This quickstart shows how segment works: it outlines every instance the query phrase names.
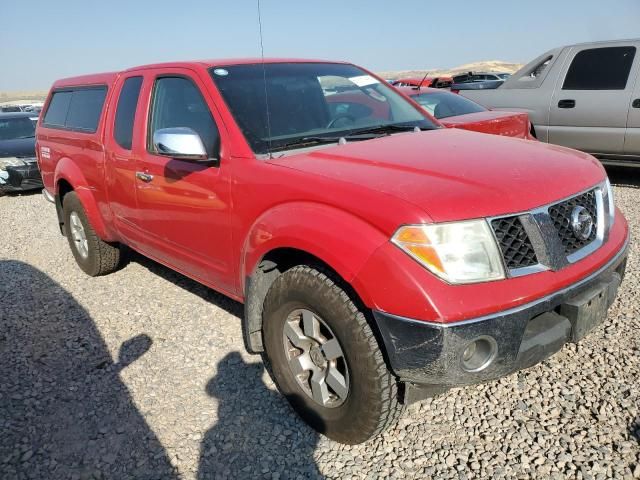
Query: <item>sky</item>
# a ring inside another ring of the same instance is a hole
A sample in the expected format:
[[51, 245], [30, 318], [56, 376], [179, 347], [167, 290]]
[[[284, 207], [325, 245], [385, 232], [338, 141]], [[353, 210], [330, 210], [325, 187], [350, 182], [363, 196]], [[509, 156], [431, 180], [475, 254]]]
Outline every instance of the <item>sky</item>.
[[[497, 60], [525, 63], [547, 50], [562, 45], [586, 41], [640, 37], [640, 0], [535, 0], [436, 1], [346, 0], [261, 0], [264, 52], [267, 57], [300, 57], [350, 61], [376, 71], [447, 68], [474, 61]], [[89, 0], [0, 0], [0, 91], [45, 90], [58, 78], [96, 72], [119, 70], [138, 65], [161, 61], [260, 56], [257, 0], [111, 0], [96, 2]]]

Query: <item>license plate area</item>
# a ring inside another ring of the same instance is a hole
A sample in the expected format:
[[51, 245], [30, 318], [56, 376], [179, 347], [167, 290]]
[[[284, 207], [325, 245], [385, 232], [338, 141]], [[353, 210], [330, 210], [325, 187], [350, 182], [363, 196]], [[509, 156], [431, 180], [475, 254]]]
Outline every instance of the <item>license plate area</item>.
[[614, 273], [610, 281], [600, 283], [587, 291], [569, 300], [560, 306], [560, 314], [566, 317], [572, 323], [571, 342], [577, 342], [583, 338], [606, 318], [608, 308], [615, 298], [619, 286], [621, 282], [620, 274]]

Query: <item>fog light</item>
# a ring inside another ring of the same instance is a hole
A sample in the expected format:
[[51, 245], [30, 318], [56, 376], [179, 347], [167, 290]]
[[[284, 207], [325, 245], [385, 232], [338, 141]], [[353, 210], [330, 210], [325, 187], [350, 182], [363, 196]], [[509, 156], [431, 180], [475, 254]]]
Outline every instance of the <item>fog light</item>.
[[497, 353], [497, 344], [494, 338], [489, 336], [483, 336], [474, 340], [467, 345], [463, 351], [461, 360], [462, 368], [469, 372], [478, 372], [483, 370], [491, 364], [495, 358]]

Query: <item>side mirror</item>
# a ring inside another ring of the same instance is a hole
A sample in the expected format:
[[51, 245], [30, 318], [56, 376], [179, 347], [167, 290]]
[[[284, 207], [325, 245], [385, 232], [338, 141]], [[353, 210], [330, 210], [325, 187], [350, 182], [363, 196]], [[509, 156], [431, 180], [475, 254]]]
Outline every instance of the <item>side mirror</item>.
[[156, 130], [153, 135], [153, 143], [157, 154], [179, 159], [202, 161], [209, 161], [208, 154], [201, 138], [197, 132], [190, 128], [186, 127], [163, 128]]

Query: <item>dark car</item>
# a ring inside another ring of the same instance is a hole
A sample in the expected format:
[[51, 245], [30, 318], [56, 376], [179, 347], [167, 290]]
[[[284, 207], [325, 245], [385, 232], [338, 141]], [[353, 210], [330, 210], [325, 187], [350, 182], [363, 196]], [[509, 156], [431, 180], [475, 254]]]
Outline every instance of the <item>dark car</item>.
[[467, 72], [467, 73], [453, 76], [453, 81], [450, 87], [452, 91], [467, 90], [494, 89], [502, 85], [507, 78], [509, 78], [510, 74], [504, 73]]
[[23, 191], [42, 188], [43, 186], [35, 155], [35, 127], [37, 120], [37, 114], [20, 112], [18, 113], [0, 113], [0, 196], [9, 192]]

